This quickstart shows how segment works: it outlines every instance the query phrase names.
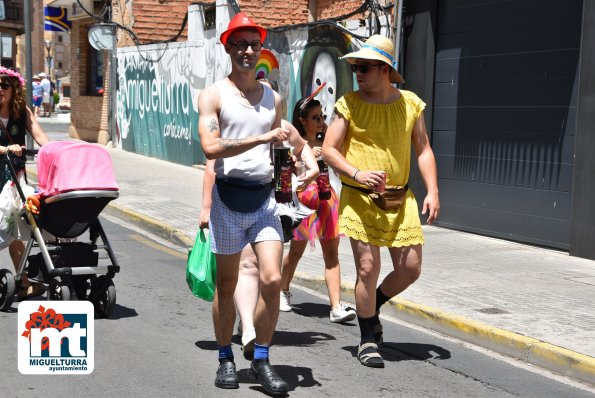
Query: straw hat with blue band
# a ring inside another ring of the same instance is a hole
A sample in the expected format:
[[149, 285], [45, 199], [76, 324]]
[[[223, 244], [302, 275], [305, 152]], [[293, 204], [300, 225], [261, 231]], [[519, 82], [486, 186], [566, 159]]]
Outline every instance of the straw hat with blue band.
[[397, 70], [397, 62], [394, 58], [394, 46], [392, 41], [387, 37], [380, 35], [374, 35], [367, 39], [363, 46], [358, 51], [347, 54], [341, 58], [351, 64], [355, 63], [356, 59], [377, 60], [385, 63], [391, 67], [390, 76], [390, 81], [393, 83], [403, 83], [404, 80]]

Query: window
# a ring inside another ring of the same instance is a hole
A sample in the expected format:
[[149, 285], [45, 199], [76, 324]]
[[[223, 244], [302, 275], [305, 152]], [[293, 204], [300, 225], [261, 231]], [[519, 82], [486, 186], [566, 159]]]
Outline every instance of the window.
[[60, 34], [57, 35], [58, 41], [58, 43], [62, 43], [63, 41], [63, 36]]
[[13, 47], [14, 41], [13, 36], [11, 32], [0, 32], [0, 62], [2, 66], [9, 67], [14, 67], [13, 51]]
[[212, 30], [216, 28], [216, 7], [214, 6], [203, 6], [204, 8], [204, 30]]
[[60, 61], [58, 63], [58, 68], [61, 69], [63, 68], [63, 63], [64, 62]]
[[89, 45], [88, 47], [89, 51], [88, 62], [87, 91], [86, 95], [92, 96], [99, 95], [103, 95], [104, 83], [104, 78], [103, 74], [104, 64], [104, 59], [102, 51], [99, 51]]

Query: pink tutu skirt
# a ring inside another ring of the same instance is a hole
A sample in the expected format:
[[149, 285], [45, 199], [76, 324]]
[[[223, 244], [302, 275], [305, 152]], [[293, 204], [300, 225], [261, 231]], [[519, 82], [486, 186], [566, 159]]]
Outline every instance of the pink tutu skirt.
[[316, 183], [311, 183], [305, 190], [297, 193], [298, 200], [308, 208], [317, 211], [303, 220], [293, 231], [293, 240], [308, 240], [313, 241], [316, 239], [334, 239], [339, 237], [338, 214], [338, 208], [339, 202], [335, 191], [331, 187], [331, 198], [327, 200], [319, 200], [318, 187]]

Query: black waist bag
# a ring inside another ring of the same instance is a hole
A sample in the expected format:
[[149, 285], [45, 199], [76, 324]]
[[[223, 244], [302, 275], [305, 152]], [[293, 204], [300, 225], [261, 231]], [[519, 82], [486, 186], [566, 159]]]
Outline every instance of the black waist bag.
[[222, 201], [230, 210], [243, 213], [247, 213], [254, 212], [264, 204], [264, 202], [270, 198], [273, 185], [270, 183], [264, 184], [256, 183], [251, 181], [239, 179], [223, 179], [217, 178], [215, 181], [219, 195]]

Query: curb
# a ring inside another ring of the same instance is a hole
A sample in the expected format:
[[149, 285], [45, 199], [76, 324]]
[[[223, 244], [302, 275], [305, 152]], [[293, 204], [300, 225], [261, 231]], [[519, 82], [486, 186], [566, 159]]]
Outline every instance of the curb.
[[[115, 202], [109, 202], [105, 209], [106, 213], [121, 219], [127, 220], [140, 226], [178, 245], [191, 248], [195, 242], [183, 232], [149, 216], [139, 213], [114, 203]], [[26, 168], [27, 175], [32, 177], [37, 178], [37, 170], [31, 166]]]
[[139, 226], [175, 244], [190, 248], [194, 245], [194, 241], [190, 238], [182, 231], [160, 221], [111, 202], [105, 208], [106, 213], [121, 219], [126, 220]]
[[[381, 312], [389, 314], [407, 322], [418, 325], [473, 344], [521, 361], [585, 383], [589, 385], [595, 386], [595, 358], [566, 349], [540, 340], [498, 328], [457, 315], [446, 312], [428, 306], [398, 298], [389, 300], [389, 306]], [[327, 294], [325, 278], [312, 276], [304, 273], [295, 272], [292, 283], [323, 293]], [[354, 282], [341, 281], [341, 288], [342, 297], [349, 301], [354, 302]]]

